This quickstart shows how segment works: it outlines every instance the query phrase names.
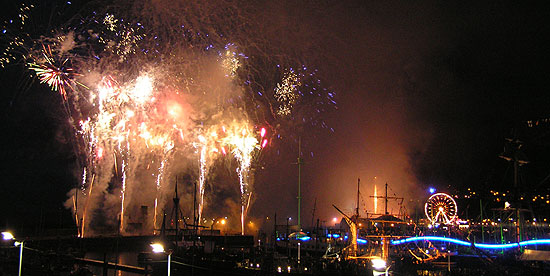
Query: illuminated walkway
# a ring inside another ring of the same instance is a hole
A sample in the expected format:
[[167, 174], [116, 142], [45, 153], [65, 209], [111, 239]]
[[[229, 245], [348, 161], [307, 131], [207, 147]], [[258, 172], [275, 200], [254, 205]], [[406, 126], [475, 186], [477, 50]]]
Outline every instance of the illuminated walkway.
[[[503, 249], [516, 248], [518, 247], [518, 243], [496, 244], [473, 243], [461, 240], [446, 237], [432, 236], [420, 236], [403, 239], [390, 241], [392, 245], [398, 245], [412, 242], [421, 241], [433, 241], [448, 242], [464, 246], [473, 246], [477, 248], [486, 249], [493, 249], [498, 250]], [[542, 239], [538, 240], [532, 240], [519, 242], [519, 247], [520, 246], [537, 245], [550, 245], [550, 239]]]

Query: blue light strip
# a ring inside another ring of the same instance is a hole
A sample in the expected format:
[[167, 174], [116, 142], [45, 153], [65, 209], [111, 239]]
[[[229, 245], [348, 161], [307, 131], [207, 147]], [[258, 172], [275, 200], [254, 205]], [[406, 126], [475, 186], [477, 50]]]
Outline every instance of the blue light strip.
[[483, 244], [475, 243], [474, 246], [478, 248], [487, 249], [494, 249], [492, 250], [504, 249], [517, 248], [519, 244], [515, 243], [503, 244]]
[[550, 244], [550, 239], [542, 239], [538, 240], [534, 240], [524, 241], [520, 242], [521, 247], [522, 246], [533, 245], [546, 244]]
[[[472, 246], [472, 243], [456, 239], [444, 237], [434, 236], [421, 236], [417, 237], [413, 237], [399, 240], [393, 240], [391, 243], [395, 245], [419, 241], [435, 241], [448, 242], [460, 245], [467, 246]], [[473, 246], [478, 248], [495, 250], [502, 249], [507, 249], [514, 248], [518, 247], [518, 243], [498, 244], [493, 244], [473, 243]], [[519, 243], [519, 246], [538, 245], [550, 245], [550, 239], [543, 239], [539, 240], [535, 240], [523, 241]]]
[[391, 242], [393, 245], [397, 245], [405, 243], [414, 242], [419, 240], [436, 241], [449, 242], [465, 246], [469, 246], [472, 244], [471, 243], [464, 241], [463, 241], [456, 239], [444, 237], [434, 236], [420, 236], [418, 237], [413, 237], [400, 240], [394, 240]]

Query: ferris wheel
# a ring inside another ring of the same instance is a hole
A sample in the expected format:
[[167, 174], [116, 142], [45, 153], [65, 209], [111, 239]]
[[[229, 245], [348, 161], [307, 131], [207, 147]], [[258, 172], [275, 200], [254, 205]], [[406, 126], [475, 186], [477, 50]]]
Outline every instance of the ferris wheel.
[[432, 224], [448, 224], [452, 222], [456, 218], [457, 212], [457, 205], [455, 201], [452, 197], [447, 194], [443, 193], [436, 193], [431, 196], [428, 200], [425, 205], [425, 214]]

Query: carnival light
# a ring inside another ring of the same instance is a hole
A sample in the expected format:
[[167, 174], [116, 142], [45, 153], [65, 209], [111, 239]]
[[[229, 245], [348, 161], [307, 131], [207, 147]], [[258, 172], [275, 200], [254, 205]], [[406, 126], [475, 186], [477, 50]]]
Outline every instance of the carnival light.
[[436, 224], [440, 223], [447, 224], [453, 222], [456, 217], [458, 211], [456, 202], [452, 197], [447, 194], [443, 193], [432, 194], [425, 204], [425, 214], [432, 224]]

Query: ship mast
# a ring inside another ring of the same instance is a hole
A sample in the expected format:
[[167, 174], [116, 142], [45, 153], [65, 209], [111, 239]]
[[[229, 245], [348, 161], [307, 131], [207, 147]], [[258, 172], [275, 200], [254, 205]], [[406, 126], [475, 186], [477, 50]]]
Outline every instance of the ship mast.
[[176, 221], [175, 225], [176, 233], [176, 240], [178, 239], [179, 229], [179, 215], [178, 211], [179, 207], [179, 198], [177, 188], [178, 184], [177, 180], [177, 176], [176, 175], [175, 188], [175, 196], [173, 199], [174, 205], [174, 209]]
[[399, 199], [403, 200], [404, 199], [400, 197], [396, 197], [388, 196], [388, 185], [386, 181], [385, 186], [385, 196], [377, 196], [379, 195], [374, 196], [370, 196], [371, 198], [375, 198], [376, 201], [379, 198], [384, 198], [385, 206], [384, 211], [384, 215], [388, 215], [389, 214], [388, 209], [388, 200], [390, 199], [394, 199], [399, 200]]
[[519, 243], [522, 239], [522, 230], [521, 203], [521, 199], [519, 185], [519, 167], [530, 162], [521, 158], [520, 155], [522, 155], [521, 150], [522, 145], [523, 147], [523, 142], [518, 139], [506, 138], [507, 144], [505, 144], [509, 147], [505, 147], [505, 151], [499, 157], [509, 162], [513, 162], [514, 176], [513, 182], [515, 193], [515, 201], [517, 202], [517, 206], [515, 206], [516, 216], [517, 221], [516, 228], [516, 241]]
[[388, 201], [387, 189], [388, 185], [386, 181], [385, 186], [385, 210], [384, 208], [385, 212], [384, 214], [387, 215], [388, 213], [387, 209]]
[[299, 148], [297, 161], [298, 169], [298, 197], [297, 195], [298, 203], [298, 231], [301, 231], [301, 169], [302, 159], [300, 158], [301, 154], [301, 136], [299, 139]]
[[356, 209], [355, 216], [356, 214], [356, 219], [360, 218], [359, 217], [359, 204], [360, 188], [360, 178], [358, 178], [357, 185], [357, 196]]

